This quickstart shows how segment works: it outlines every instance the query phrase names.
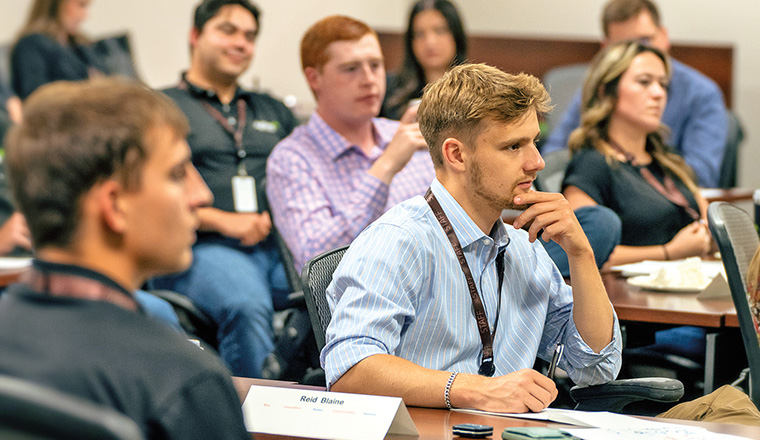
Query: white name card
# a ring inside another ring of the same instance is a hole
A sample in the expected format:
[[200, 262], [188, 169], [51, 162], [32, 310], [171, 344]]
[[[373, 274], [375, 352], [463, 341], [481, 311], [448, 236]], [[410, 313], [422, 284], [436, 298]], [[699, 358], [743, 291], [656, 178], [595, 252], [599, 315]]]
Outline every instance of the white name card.
[[379, 440], [384, 438], [386, 434], [418, 435], [418, 432], [401, 398], [274, 387], [259, 386], [253, 385], [250, 389], [242, 407], [246, 427], [249, 432], [256, 432], [290, 436], [345, 440]]
[[696, 296], [697, 299], [716, 299], [731, 298], [730, 288], [723, 274], [722, 273], [718, 273], [707, 286], [707, 287]]

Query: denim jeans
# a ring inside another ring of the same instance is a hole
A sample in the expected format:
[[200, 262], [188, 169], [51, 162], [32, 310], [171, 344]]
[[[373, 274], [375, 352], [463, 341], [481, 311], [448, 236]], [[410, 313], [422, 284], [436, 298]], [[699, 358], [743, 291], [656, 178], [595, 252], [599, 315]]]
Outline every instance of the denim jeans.
[[272, 324], [273, 310], [273, 297], [279, 303], [290, 291], [279, 254], [275, 246], [266, 242], [250, 247], [234, 246], [228, 241], [209, 241], [196, 244], [193, 249], [194, 259], [190, 268], [181, 274], [153, 279], [151, 283], [153, 287], [167, 289], [186, 295], [218, 324], [219, 354], [234, 375], [248, 377], [260, 377], [264, 360], [272, 352], [274, 345]]
[[[616, 246], [621, 242], [621, 221], [615, 212], [608, 208], [598, 205], [584, 206], [574, 211], [575, 215], [588, 239], [594, 252], [597, 267], [601, 268], [607, 260]], [[549, 255], [555, 263], [564, 277], [570, 277], [569, 265], [566, 253], [556, 242], [552, 241], [547, 242], [540, 240]]]

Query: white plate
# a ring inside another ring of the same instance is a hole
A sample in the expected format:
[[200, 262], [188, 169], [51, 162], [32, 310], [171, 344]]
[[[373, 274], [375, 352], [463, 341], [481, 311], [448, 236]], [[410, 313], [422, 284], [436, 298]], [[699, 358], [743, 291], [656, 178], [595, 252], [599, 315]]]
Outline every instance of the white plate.
[[683, 293], [697, 293], [703, 291], [709, 282], [705, 285], [700, 287], [690, 286], [663, 286], [663, 285], [654, 283], [652, 277], [648, 275], [638, 276], [629, 278], [626, 280], [628, 284], [650, 290], [666, 292]]

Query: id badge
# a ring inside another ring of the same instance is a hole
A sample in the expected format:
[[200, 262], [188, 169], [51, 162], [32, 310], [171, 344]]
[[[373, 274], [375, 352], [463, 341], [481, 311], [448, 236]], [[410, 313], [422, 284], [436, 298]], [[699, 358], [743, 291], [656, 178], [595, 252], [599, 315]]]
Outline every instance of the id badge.
[[251, 176], [243, 176], [237, 175], [232, 178], [232, 189], [235, 212], [246, 213], [258, 212], [258, 206], [255, 179]]

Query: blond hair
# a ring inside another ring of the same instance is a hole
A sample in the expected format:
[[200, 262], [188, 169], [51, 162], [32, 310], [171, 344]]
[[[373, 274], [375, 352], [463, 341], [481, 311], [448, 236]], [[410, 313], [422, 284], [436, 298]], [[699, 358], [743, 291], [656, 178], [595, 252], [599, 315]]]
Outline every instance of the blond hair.
[[417, 115], [421, 131], [428, 145], [434, 165], [439, 168], [443, 163], [441, 147], [445, 137], [458, 136], [463, 141], [473, 145], [479, 123], [485, 119], [503, 122], [510, 122], [518, 119], [531, 110], [541, 113], [548, 112], [551, 108], [549, 94], [537, 78], [527, 74], [512, 75], [485, 64], [464, 64], [451, 69], [441, 78], [425, 87], [421, 103]]
[[[581, 107], [581, 125], [569, 135], [568, 144], [571, 154], [586, 148], [594, 149], [603, 154], [612, 166], [616, 163], [613, 151], [608, 142], [609, 137], [608, 130], [610, 121], [618, 102], [618, 87], [620, 79], [638, 55], [645, 52], [653, 53], [664, 62], [666, 76], [671, 77], [671, 67], [668, 57], [658, 49], [633, 41], [626, 41], [609, 46], [600, 52], [592, 62], [583, 85]], [[647, 134], [646, 150], [666, 171], [679, 179], [696, 195], [698, 191], [692, 172], [681, 156], [671, 152], [663, 140], [669, 133], [668, 127], [661, 123], [657, 130]]]

